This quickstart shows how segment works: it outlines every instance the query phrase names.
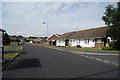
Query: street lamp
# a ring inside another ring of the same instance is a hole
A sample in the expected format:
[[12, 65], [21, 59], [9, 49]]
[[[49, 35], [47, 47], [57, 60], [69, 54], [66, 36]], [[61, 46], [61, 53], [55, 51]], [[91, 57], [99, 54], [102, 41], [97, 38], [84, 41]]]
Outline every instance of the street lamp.
[[[48, 23], [47, 25], [47, 38], [48, 36]], [[44, 21], [43, 24], [46, 24]]]

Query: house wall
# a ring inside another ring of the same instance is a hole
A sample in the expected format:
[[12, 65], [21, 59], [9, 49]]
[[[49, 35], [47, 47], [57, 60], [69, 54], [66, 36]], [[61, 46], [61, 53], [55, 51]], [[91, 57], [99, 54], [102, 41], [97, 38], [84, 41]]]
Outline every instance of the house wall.
[[56, 46], [65, 46], [65, 41], [63, 40], [56, 40]]
[[[2, 49], [3, 51], [3, 35], [2, 37], [3, 32], [1, 30], [0, 33], [0, 55], [2, 55], [2, 51], [3, 53]], [[0, 60], [2, 60], [2, 56], [0, 56]]]
[[88, 39], [70, 39], [69, 41], [69, 45], [72, 47], [79, 45], [82, 47], [95, 47], [95, 39], [89, 39], [89, 43], [88, 41], [88, 43], [85, 43], [85, 40], [88, 40]]
[[54, 40], [58, 38], [56, 35], [51, 36], [53, 37], [48, 38], [48, 41], [50, 41]]
[[3, 44], [2, 39], [2, 31], [0, 31], [0, 47], [2, 47], [2, 42]]

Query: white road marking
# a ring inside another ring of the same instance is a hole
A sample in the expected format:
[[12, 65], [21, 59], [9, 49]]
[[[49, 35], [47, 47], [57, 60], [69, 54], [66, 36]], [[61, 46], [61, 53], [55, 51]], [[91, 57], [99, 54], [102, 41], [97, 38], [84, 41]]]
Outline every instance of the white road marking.
[[95, 58], [90, 56], [90, 57], [86, 55], [84, 55], [84, 53], [81, 54], [77, 52], [71, 52], [77, 55], [80, 55], [87, 58], [93, 59], [99, 61], [100, 61], [114, 65], [118, 66], [120, 64], [113, 63], [109, 61], [100, 59], [101, 58]]
[[96, 59], [93, 57], [88, 57], [91, 59]]
[[85, 55], [80, 55], [83, 56]]
[[97, 58], [96, 59], [96, 60], [101, 61], [103, 61], [101, 59]]
[[103, 62], [110, 63], [109, 61], [105, 60], [103, 60]]
[[89, 57], [87, 56], [85, 55], [85, 57]]

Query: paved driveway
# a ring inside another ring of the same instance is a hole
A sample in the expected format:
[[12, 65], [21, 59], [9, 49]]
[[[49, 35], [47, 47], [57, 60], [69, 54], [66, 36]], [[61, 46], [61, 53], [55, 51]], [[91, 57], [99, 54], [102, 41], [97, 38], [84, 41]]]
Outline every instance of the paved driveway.
[[23, 52], [4, 72], [3, 70], [3, 78], [117, 78], [118, 76], [118, 67], [113, 65], [101, 62], [94, 60], [81, 56], [68, 52], [66, 52], [49, 48], [44, 47], [35, 45], [31, 45], [25, 44], [24, 47]]

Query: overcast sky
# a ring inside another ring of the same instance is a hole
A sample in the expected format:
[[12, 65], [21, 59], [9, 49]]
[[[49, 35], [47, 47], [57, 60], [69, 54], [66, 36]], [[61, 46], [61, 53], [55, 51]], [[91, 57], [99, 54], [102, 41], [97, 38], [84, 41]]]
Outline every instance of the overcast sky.
[[[104, 15], [105, 7], [108, 4], [112, 4], [116, 5], [116, 3], [114, 2], [65, 2], [67, 3], [63, 2], [5, 2], [3, 3], [2, 4], [2, 28], [6, 30], [10, 35], [14, 35], [33, 36], [38, 36], [38, 37], [47, 35], [46, 30], [47, 25], [48, 23], [48, 26], [49, 36], [55, 33], [60, 34], [64, 34], [62, 33], [69, 32], [79, 30], [87, 29], [89, 28], [100, 27], [105, 26], [104, 23], [101, 18]], [[46, 24], [43, 24], [44, 21]]]

